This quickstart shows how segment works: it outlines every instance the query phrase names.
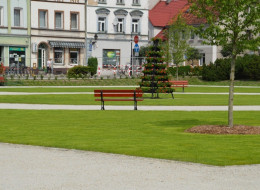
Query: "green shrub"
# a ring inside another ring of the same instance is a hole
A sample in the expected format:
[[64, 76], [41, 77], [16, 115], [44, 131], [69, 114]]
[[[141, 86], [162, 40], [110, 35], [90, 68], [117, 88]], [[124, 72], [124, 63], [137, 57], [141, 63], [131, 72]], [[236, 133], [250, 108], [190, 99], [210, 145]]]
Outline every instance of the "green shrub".
[[[181, 76], [187, 76], [191, 70], [191, 66], [179, 66], [178, 69], [178, 75]], [[176, 76], [176, 72], [177, 68], [175, 67], [170, 67], [169, 66], [168, 71], [174, 78]]]
[[76, 66], [74, 67], [69, 69], [67, 75], [68, 78], [76, 78], [87, 75], [87, 74], [91, 72], [91, 69], [89, 67], [83, 66]]
[[[246, 55], [242, 57], [238, 57], [236, 61], [235, 75], [235, 79], [238, 80], [260, 80], [260, 56], [258, 55]], [[203, 67], [202, 74], [202, 78], [203, 80], [212, 81], [229, 80], [230, 78], [231, 61], [230, 57], [225, 59], [217, 59], [214, 64], [204, 65]]]
[[88, 66], [90, 69], [91, 76], [95, 75], [97, 72], [98, 62], [97, 58], [93, 57], [92, 57], [88, 59]]

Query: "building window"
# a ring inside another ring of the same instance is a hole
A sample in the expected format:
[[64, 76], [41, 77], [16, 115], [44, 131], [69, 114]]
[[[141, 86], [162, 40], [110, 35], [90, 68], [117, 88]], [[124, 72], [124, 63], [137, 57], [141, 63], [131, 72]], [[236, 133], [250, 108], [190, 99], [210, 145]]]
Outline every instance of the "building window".
[[3, 7], [0, 7], [0, 26], [3, 26], [4, 25], [3, 18], [4, 18], [3, 14], [4, 10], [3, 12]]
[[191, 31], [190, 35], [190, 39], [194, 40], [195, 39], [195, 35], [194, 31]]
[[132, 19], [132, 33], [139, 33], [140, 29], [139, 28], [139, 19]]
[[199, 62], [199, 66], [203, 66], [204, 63], [205, 65], [205, 53], [202, 53], [201, 56], [201, 58]]
[[57, 64], [63, 64], [64, 56], [64, 49], [62, 48], [54, 48], [54, 63]]
[[106, 32], [106, 18], [104, 17], [99, 17], [98, 20], [98, 32]]
[[64, 21], [63, 16], [63, 12], [55, 12], [55, 28], [58, 29], [63, 29], [63, 19]]
[[21, 27], [22, 25], [22, 9], [20, 8], [15, 8], [14, 11], [14, 26], [17, 27]]
[[117, 4], [120, 5], [124, 5], [125, 4], [124, 0], [117, 0]]
[[47, 21], [48, 17], [48, 13], [47, 10], [39, 10], [39, 27], [42, 28], [47, 28], [48, 26], [48, 22]]
[[78, 64], [79, 62], [79, 50], [77, 49], [70, 49], [70, 64]]
[[133, 0], [133, 5], [140, 5], [140, 0]]
[[106, 0], [98, 0], [98, 3], [102, 4], [106, 4]]
[[123, 18], [119, 18], [117, 19], [116, 32], [121, 33], [125, 32], [124, 31], [124, 19]]
[[79, 28], [79, 13], [71, 13], [71, 29], [76, 30], [80, 29]]

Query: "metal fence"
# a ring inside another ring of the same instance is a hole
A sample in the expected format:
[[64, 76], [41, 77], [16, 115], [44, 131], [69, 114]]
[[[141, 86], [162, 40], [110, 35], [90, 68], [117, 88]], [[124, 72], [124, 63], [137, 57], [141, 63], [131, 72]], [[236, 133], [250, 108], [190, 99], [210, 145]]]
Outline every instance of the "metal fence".
[[[47, 60], [35, 59], [25, 58], [23, 62], [15, 61], [11, 61], [7, 64], [4, 62], [9, 59], [7, 58], [0, 57], [0, 63], [3, 63], [5, 67], [5, 75], [31, 75], [46, 74], [51, 73], [57, 75], [62, 74], [66, 74], [69, 69], [75, 66], [80, 65], [84, 65], [86, 59], [77, 59], [79, 60], [71, 59], [67, 60], [63, 59], [57, 63], [55, 60], [51, 60], [56, 63], [52, 63], [52, 69], [47, 70]], [[146, 62], [144, 57], [133, 57], [132, 59], [128, 57], [119, 57], [121, 58], [116, 60], [111, 57], [111, 60], [105, 59], [101, 57], [97, 57], [98, 61], [97, 76], [136, 76], [141, 75], [144, 63]]]

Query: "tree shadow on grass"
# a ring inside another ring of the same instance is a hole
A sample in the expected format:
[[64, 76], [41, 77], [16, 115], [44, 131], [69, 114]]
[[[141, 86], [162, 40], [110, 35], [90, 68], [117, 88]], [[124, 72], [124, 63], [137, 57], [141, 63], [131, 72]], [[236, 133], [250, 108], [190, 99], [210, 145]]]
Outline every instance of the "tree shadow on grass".
[[215, 122], [205, 121], [207, 120], [190, 119], [183, 119], [181, 120], [167, 120], [158, 122], [154, 122], [153, 124], [160, 127], [165, 127], [169, 128], [167, 127], [178, 128], [186, 128], [184, 129], [190, 128], [196, 126], [208, 124], [206, 125], [212, 125], [216, 124]]

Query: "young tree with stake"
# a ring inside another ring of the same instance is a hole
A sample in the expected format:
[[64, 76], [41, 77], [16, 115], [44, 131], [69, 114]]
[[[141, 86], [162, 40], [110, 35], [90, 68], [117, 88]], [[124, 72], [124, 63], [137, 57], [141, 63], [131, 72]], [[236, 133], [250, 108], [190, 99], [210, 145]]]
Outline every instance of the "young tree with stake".
[[259, 44], [260, 40], [259, 34], [260, 32], [260, 5], [259, 0], [188, 0], [192, 4], [191, 9], [192, 13], [200, 18], [204, 18], [208, 21], [206, 26], [201, 26], [200, 31], [201, 36], [206, 39], [205, 43], [224, 47], [230, 47], [231, 53], [231, 61], [230, 84], [229, 95], [228, 118], [228, 123], [229, 127], [233, 127], [233, 111], [234, 89], [235, 68], [235, 64], [237, 56], [238, 55], [245, 52], [247, 50], [257, 50], [260, 46]]

